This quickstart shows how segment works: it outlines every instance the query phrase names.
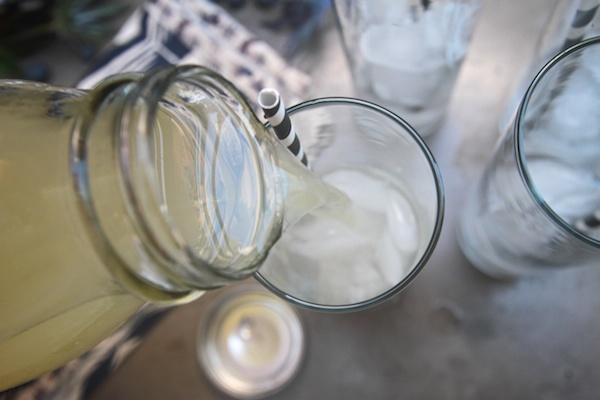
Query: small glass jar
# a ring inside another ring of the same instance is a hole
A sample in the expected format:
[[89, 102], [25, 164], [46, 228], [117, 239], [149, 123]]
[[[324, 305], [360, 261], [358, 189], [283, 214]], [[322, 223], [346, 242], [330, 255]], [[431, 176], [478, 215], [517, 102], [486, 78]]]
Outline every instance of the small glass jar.
[[169, 305], [187, 302], [200, 296], [204, 291], [250, 276], [259, 266], [281, 233], [283, 222], [283, 170], [293, 167], [279, 161], [285, 149], [274, 141], [235, 87], [216, 73], [201, 67], [181, 66], [158, 70], [145, 74], [126, 74], [110, 77], [90, 91], [19, 81], [0, 81], [0, 224], [4, 232], [0, 236], [0, 322], [0, 391], [22, 383], [79, 356], [113, 331], [147, 301]]

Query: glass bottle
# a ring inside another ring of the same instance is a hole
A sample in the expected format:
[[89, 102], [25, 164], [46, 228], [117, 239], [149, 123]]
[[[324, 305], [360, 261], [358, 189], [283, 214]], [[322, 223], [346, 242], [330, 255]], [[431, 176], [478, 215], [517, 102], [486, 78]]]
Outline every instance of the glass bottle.
[[293, 210], [284, 212], [284, 205], [291, 201], [308, 209], [318, 200], [303, 189], [312, 178], [281, 144], [272, 139], [237, 89], [222, 77], [202, 67], [182, 66], [153, 71], [147, 74], [124, 74], [110, 77], [90, 91], [19, 81], [0, 81], [0, 255], [0, 391], [26, 381], [79, 356], [107, 336], [146, 302], [170, 305], [188, 302], [201, 296], [204, 291], [247, 277], [257, 270], [288, 220], [295, 218]]

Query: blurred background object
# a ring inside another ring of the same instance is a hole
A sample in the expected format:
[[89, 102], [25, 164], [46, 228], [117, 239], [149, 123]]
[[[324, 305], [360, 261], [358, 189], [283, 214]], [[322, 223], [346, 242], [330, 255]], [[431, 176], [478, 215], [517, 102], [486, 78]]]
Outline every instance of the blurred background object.
[[48, 81], [51, 76], [51, 66], [41, 61], [26, 62], [22, 59], [38, 52], [53, 41], [61, 41], [71, 48], [74, 54], [84, 60], [89, 60], [98, 50], [101, 44], [110, 38], [115, 32], [114, 20], [125, 14], [131, 7], [129, 3], [102, 2], [91, 0], [6, 0], [0, 4], [0, 78], [20, 78], [39, 81]]

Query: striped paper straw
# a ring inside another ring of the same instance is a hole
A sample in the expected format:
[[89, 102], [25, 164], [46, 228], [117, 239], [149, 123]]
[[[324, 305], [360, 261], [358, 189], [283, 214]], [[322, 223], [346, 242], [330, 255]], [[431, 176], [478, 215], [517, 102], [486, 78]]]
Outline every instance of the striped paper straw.
[[564, 50], [579, 42], [584, 39], [590, 28], [600, 4], [600, 0], [582, 0], [577, 10], [567, 34], [567, 36], [563, 44], [562, 50]]
[[[600, 5], [600, 0], [582, 0], [578, 8], [569, 30], [562, 49], [564, 50], [583, 40], [588, 33]], [[594, 230], [600, 228], [600, 209], [586, 217], [576, 221], [574, 225], [577, 230], [584, 234], [588, 235]], [[569, 75], [573, 72], [572, 68], [569, 73]]]
[[577, 230], [584, 234], [588, 235], [595, 229], [600, 228], [600, 210], [596, 210], [596, 211], [585, 218], [580, 220], [576, 221], [574, 225]]
[[266, 88], [261, 90], [258, 96], [258, 103], [263, 110], [265, 118], [267, 118], [280, 141], [306, 166], [308, 166], [308, 161], [300, 142], [296, 134], [279, 93], [274, 89]]
[[[563, 43], [561, 52], [582, 41], [588, 33], [600, 5], [600, 0], [581, 0], [568, 31], [567, 36]], [[574, 61], [570, 64], [563, 67], [557, 79], [558, 83], [552, 89], [547, 101], [541, 105], [533, 120], [536, 120], [538, 115], [543, 115], [547, 112], [555, 98], [561, 94], [570, 77], [578, 67], [581, 53], [577, 53], [574, 57]]]

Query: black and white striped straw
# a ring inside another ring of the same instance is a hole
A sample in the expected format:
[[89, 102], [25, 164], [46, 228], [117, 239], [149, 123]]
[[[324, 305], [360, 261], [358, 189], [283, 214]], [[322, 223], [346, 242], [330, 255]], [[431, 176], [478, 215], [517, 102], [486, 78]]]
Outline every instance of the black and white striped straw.
[[599, 0], [581, 0], [575, 15], [570, 26], [562, 48], [564, 50], [583, 40], [592, 26], [592, 23], [599, 8], [600, 2]]
[[574, 223], [575, 228], [582, 233], [588, 235], [593, 231], [600, 228], [600, 209], [592, 213], [586, 217], [579, 220]]
[[265, 88], [260, 91], [258, 97], [258, 103], [264, 112], [264, 116], [268, 119], [278, 139], [306, 166], [308, 166], [308, 161], [301, 144], [296, 134], [282, 100], [279, 94], [275, 89], [269, 88]]
[[[600, 0], [580, 0], [580, 2], [567, 33], [561, 51], [565, 50], [584, 40], [593, 25], [596, 14], [600, 6]], [[528, 123], [530, 125], [539, 119], [539, 115], [544, 115], [549, 109], [556, 98], [561, 95], [570, 77], [579, 66], [579, 60], [582, 52], [574, 53], [572, 62], [562, 66], [554, 86], [551, 90], [545, 101], [538, 109], [535, 115], [531, 116]]]
[[[567, 35], [565, 42], [563, 46], [563, 50], [583, 40], [588, 33], [593, 24], [594, 19], [600, 7], [600, 0], [581, 0]], [[586, 217], [576, 221], [574, 225], [577, 230], [586, 235], [590, 235], [594, 231], [600, 229], [600, 208]]]

